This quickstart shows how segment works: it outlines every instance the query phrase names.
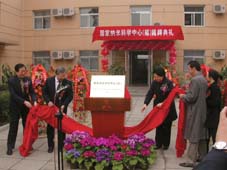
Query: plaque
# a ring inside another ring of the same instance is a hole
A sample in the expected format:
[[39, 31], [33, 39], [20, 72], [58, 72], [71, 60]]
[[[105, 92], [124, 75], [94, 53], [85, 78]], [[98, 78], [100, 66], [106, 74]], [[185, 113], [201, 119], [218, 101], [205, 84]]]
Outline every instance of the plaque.
[[91, 86], [90, 97], [97, 98], [124, 98], [125, 90], [125, 76], [123, 75], [93, 75], [91, 78]]

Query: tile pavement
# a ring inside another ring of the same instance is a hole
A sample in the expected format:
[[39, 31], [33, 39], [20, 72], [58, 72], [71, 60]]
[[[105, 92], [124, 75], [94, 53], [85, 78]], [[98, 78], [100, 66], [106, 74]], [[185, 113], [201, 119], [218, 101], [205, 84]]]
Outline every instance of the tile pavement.
[[[4, 126], [0, 127], [0, 170], [52, 170], [59, 169], [54, 165], [56, 165], [57, 155], [56, 150], [51, 154], [47, 153], [47, 142], [46, 138], [40, 138], [35, 142], [33, 146], [34, 150], [33, 150], [32, 154], [25, 158], [20, 156], [17, 148], [21, 144], [23, 131], [21, 125], [19, 128], [16, 145], [16, 150], [15, 148], [12, 156], [6, 155], [6, 144], [8, 132], [8, 125]], [[170, 147], [167, 151], [159, 150], [157, 152], [157, 159], [154, 165], [149, 168], [149, 170], [187, 170], [192, 168], [183, 168], [178, 165], [180, 162], [184, 162], [185, 158], [185, 154], [182, 158], [176, 158], [175, 154], [175, 150], [176, 128], [177, 122], [173, 122], [172, 131], [171, 143]], [[126, 126], [130, 126], [135, 125], [141, 121], [145, 117], [152, 106], [152, 104], [150, 104], [147, 110], [142, 114], [140, 110], [143, 104], [144, 96], [149, 87], [129, 87], [129, 90], [132, 96], [132, 100], [131, 111], [126, 112], [126, 116], [125, 121]], [[147, 136], [154, 139], [154, 134], [155, 134], [154, 130], [146, 134]], [[89, 114], [88, 120], [86, 124], [91, 127], [90, 115]], [[65, 163], [64, 170], [70, 170], [69, 166]], [[178, 107], [178, 103], [176, 100], [176, 104]]]

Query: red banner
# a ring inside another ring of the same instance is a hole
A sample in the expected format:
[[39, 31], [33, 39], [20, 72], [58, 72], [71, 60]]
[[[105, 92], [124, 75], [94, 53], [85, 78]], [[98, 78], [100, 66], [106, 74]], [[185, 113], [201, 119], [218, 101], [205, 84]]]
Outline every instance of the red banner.
[[102, 26], [100, 27], [96, 27], [93, 33], [93, 41], [100, 40], [183, 40], [184, 38], [182, 30], [180, 26]]

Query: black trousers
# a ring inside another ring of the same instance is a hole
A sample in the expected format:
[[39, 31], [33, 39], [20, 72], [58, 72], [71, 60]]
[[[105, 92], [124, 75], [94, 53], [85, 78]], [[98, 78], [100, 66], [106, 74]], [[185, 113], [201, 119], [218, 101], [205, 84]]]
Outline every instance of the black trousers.
[[217, 130], [217, 128], [208, 128], [208, 135], [209, 135], [208, 139], [209, 141], [211, 137], [213, 144], [215, 143], [215, 142]]
[[[26, 124], [26, 120], [29, 109], [25, 107], [21, 107], [23, 108], [17, 108], [17, 110], [11, 109], [10, 112], [10, 119], [9, 130], [8, 134], [7, 145], [8, 149], [12, 149], [15, 148], [16, 138], [17, 137], [19, 121], [20, 117], [22, 118], [22, 122], [23, 128], [24, 129]], [[10, 106], [10, 108], [16, 107], [14, 106]]]
[[[54, 147], [54, 137], [55, 133], [54, 128], [50, 125], [48, 123], [47, 128], [47, 132], [46, 130], [47, 134], [47, 139], [49, 149], [50, 147]], [[62, 132], [61, 134], [62, 136], [63, 141], [65, 138], [65, 133]], [[63, 112], [66, 113], [67, 113], [67, 107], [66, 107]]]
[[163, 147], [161, 146], [168, 147], [169, 147], [170, 143], [171, 131], [172, 121], [168, 122], [163, 121], [165, 122], [163, 123], [159, 126], [156, 129], [155, 140], [157, 148], [158, 147]]
[[207, 146], [207, 153], [209, 150], [210, 137], [212, 139], [212, 143], [214, 144], [216, 140], [216, 138], [217, 128], [208, 128], [208, 133]]

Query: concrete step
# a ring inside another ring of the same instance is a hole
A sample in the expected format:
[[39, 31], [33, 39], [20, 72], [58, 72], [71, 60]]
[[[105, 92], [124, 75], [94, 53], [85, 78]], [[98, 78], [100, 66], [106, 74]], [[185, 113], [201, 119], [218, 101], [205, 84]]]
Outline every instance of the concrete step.
[[129, 86], [128, 89], [132, 97], [133, 96], [145, 96], [148, 90], [149, 90], [149, 86]]

